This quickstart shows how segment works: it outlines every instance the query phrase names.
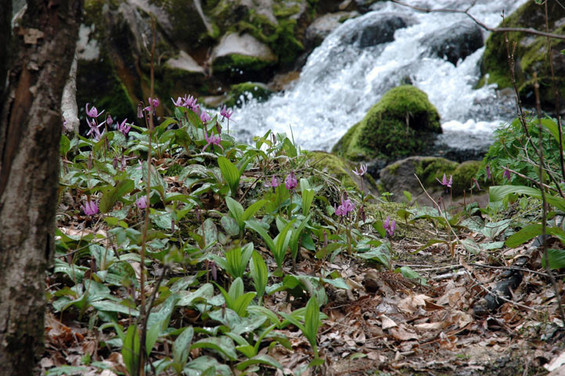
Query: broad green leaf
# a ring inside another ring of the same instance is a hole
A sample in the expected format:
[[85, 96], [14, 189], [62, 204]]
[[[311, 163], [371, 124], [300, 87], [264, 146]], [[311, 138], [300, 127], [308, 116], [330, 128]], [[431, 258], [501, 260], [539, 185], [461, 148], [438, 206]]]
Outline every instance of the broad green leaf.
[[194, 330], [192, 326], [185, 328], [183, 332], [177, 337], [173, 345], [173, 362], [180, 365], [180, 369], [182, 370], [188, 359], [190, 352], [190, 344], [193, 338]]
[[234, 300], [232, 308], [239, 316], [243, 317], [247, 317], [247, 308], [256, 295], [258, 293], [254, 292], [248, 292], [244, 294], [239, 296], [238, 298]]
[[231, 197], [227, 196], [225, 200], [226, 200], [226, 204], [233, 219], [235, 219], [238, 224], [240, 227], [244, 226], [243, 219], [244, 210], [242, 205]]
[[[511, 194], [521, 194], [537, 198], [541, 198], [541, 194], [540, 190], [535, 188], [524, 186], [505, 185], [503, 186], [491, 186], [489, 189], [489, 201], [502, 201], [506, 197]], [[565, 211], [565, 199], [559, 197], [546, 194], [546, 199], [549, 204], [555, 207], [560, 210]]]
[[514, 248], [534, 238], [542, 233], [542, 224], [532, 224], [523, 228], [519, 231], [507, 238], [505, 244], [507, 247]]
[[244, 222], [252, 218], [254, 214], [264, 206], [268, 201], [264, 199], [257, 201], [247, 208], [244, 212], [242, 216], [242, 220], [243, 222], [241, 226], [242, 231], [245, 225], [245, 223]]
[[[565, 267], [565, 250], [561, 249], [548, 249], [548, 263], [550, 268], [555, 270], [564, 269]], [[545, 256], [542, 262], [545, 267]]]
[[268, 235], [267, 231], [260, 223], [255, 220], [249, 220], [245, 222], [247, 227], [253, 230], [259, 234], [263, 239], [272, 253], [276, 252], [275, 245], [275, 244], [272, 238]]
[[225, 364], [221, 364], [218, 360], [210, 356], [202, 355], [193, 360], [187, 364], [183, 371], [187, 376], [234, 376], [229, 366]]
[[196, 342], [191, 345], [191, 349], [201, 348], [205, 348], [210, 349], [216, 351], [221, 354], [228, 358], [229, 360], [233, 361], [237, 360], [237, 355], [233, 341], [231, 338], [224, 336], [220, 337], [211, 337], [205, 338]]
[[193, 292], [189, 292], [183, 291], [179, 292], [180, 296], [181, 296], [179, 300], [176, 304], [176, 306], [190, 306], [200, 300], [207, 300], [213, 297], [214, 293], [214, 288], [212, 284], [206, 283], [197, 290]]
[[[559, 128], [557, 124], [554, 120], [547, 118], [545, 118], [541, 120], [541, 124], [552, 134], [558, 145], [560, 137], [559, 132]], [[561, 137], [561, 140], [563, 144], [563, 145], [565, 149], [565, 141], [563, 137]]]
[[137, 327], [136, 325], [130, 325], [127, 330], [122, 349], [122, 355], [124, 363], [130, 375], [136, 375], [137, 373], [140, 357], [140, 339]]
[[298, 252], [299, 245], [299, 241], [302, 235], [302, 232], [308, 223], [312, 214], [309, 214], [307, 217], [302, 220], [297, 228], [292, 231], [292, 235], [289, 243], [293, 260], [297, 260], [296, 259]]
[[277, 360], [270, 356], [265, 354], [257, 355], [251, 358], [240, 363], [236, 366], [238, 370], [242, 371], [249, 367], [249, 366], [259, 364], [263, 364], [278, 368], [282, 370], [283, 368], [282, 366]]
[[292, 235], [291, 229], [295, 220], [291, 220], [293, 221], [288, 222], [281, 232], [273, 240], [275, 244], [275, 251], [272, 253], [279, 268], [281, 268], [284, 260], [289, 242]]
[[60, 155], [64, 157], [65, 157], [71, 147], [71, 143], [69, 138], [64, 134], [61, 134], [60, 145]]
[[236, 196], [239, 185], [240, 177], [240, 172], [237, 167], [224, 156], [218, 156], [218, 164], [220, 168], [222, 174], [229, 186], [233, 196]]
[[157, 322], [150, 326], [148, 325], [149, 328], [146, 335], [146, 355], [149, 356], [157, 340], [159, 335], [161, 332], [161, 324]]
[[223, 216], [220, 221], [220, 223], [227, 234], [234, 237], [239, 235], [240, 233], [240, 228], [236, 220], [230, 216]]
[[250, 272], [257, 295], [261, 301], [265, 291], [268, 281], [268, 269], [266, 264], [263, 258], [259, 253], [254, 251], [252, 256], [252, 260], [250, 266]]
[[424, 278], [418, 273], [411, 268], [407, 266], [404, 266], [400, 268], [400, 270], [401, 274], [406, 278], [414, 280], [423, 285], [426, 285], [427, 283], [426, 279]]
[[103, 195], [101, 199], [99, 204], [99, 208], [102, 213], [106, 213], [111, 210], [116, 202], [124, 196], [134, 190], [135, 186], [133, 180], [129, 179], [125, 179], [118, 182], [115, 187], [110, 186], [102, 189]]
[[315, 355], [317, 358], [317, 340], [316, 340], [318, 329], [320, 325], [319, 313], [320, 313], [319, 307], [317, 301], [314, 297], [311, 297], [308, 302], [306, 308], [304, 327], [305, 329], [305, 335], [309, 341], [311, 345], [314, 350]]
[[113, 312], [122, 313], [126, 315], [138, 316], [140, 312], [135, 309], [110, 301], [106, 300], [100, 301], [92, 301], [90, 304], [92, 307], [100, 311]]

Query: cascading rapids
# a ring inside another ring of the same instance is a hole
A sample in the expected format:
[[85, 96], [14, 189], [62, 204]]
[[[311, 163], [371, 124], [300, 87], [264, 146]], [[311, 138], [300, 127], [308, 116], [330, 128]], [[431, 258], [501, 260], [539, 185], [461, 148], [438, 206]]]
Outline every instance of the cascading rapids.
[[[442, 140], [453, 147], [469, 148], [489, 143], [493, 129], [502, 121], [507, 121], [513, 116], [514, 108], [512, 102], [497, 98], [495, 87], [488, 85], [478, 90], [473, 89], [479, 79], [479, 62], [485, 47], [479, 49], [455, 65], [443, 59], [430, 56], [426, 43], [434, 32], [444, 30], [456, 24], [470, 21], [465, 15], [453, 13], [420, 13], [410, 8], [387, 2], [376, 4], [370, 13], [347, 21], [333, 32], [311, 53], [297, 81], [285, 91], [274, 95], [266, 102], [249, 101], [233, 114], [232, 133], [238, 139], [249, 142], [253, 136], [264, 134], [268, 129], [289, 134], [303, 148], [311, 150], [329, 150], [349, 128], [362, 119], [366, 113], [382, 96], [387, 90], [408, 81], [428, 94], [429, 99], [437, 108], [441, 116], [444, 133]], [[492, 27], [500, 24], [502, 12], [509, 14], [526, 0], [478, 0], [470, 13], [482, 22]], [[364, 46], [359, 34], [368, 24], [391, 18], [398, 19], [405, 23], [394, 32], [394, 40], [373, 46]], [[410, 4], [421, 7], [466, 9], [471, 1], [420, 1], [412, 0]], [[463, 139], [466, 145], [457, 145]], [[466, 137], [461, 138], [461, 132], [465, 133]]]

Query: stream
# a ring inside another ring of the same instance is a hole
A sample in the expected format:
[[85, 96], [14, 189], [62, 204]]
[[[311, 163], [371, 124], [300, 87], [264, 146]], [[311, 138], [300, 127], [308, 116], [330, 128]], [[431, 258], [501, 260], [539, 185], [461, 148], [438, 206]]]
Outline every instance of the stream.
[[[502, 122], [507, 122], [515, 116], [515, 104], [511, 99], [497, 96], [496, 85], [486, 85], [479, 89], [474, 89], [480, 78], [480, 63], [484, 46], [454, 64], [431, 53], [429, 42], [434, 35], [456, 25], [471, 23], [467, 15], [454, 13], [425, 13], [390, 2], [379, 2], [372, 6], [372, 11], [343, 23], [325, 38], [322, 44], [311, 53], [298, 78], [284, 92], [276, 93], [263, 103], [251, 98], [240, 108], [236, 109], [232, 119], [232, 134], [241, 141], [250, 142], [254, 136], [262, 135], [269, 129], [291, 135], [297, 144], [308, 150], [330, 150], [345, 132], [364, 117], [367, 112], [389, 89], [408, 82], [424, 91], [440, 113], [443, 133], [436, 142], [460, 149], [485, 149], [492, 141], [492, 132]], [[351, 37], [376, 19], [401, 18], [407, 25], [394, 31], [394, 40], [372, 46], [364, 46], [362, 41]], [[527, 0], [478, 0], [469, 13], [490, 27], [496, 27], [502, 20], [502, 13], [508, 15]], [[467, 9], [472, 2], [467, 0], [407, 0], [411, 5], [426, 8]], [[488, 38], [488, 32], [483, 31], [483, 39]]]

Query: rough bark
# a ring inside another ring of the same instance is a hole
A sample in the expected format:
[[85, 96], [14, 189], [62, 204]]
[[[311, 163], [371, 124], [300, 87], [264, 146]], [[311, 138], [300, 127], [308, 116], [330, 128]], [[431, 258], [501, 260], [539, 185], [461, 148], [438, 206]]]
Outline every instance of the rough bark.
[[60, 110], [61, 98], [74, 53], [83, 0], [28, 0], [27, 11], [19, 25], [14, 29], [10, 61], [8, 72], [8, 86], [0, 114], [0, 373], [8, 375], [31, 375], [43, 347], [45, 299], [45, 271], [52, 255], [58, 185], [59, 161], [58, 151], [62, 125]]
[[11, 20], [12, 8], [12, 0], [8, 1], [0, 1], [0, 101], [3, 96], [3, 92], [5, 85], [5, 81], [7, 70], [9, 45], [11, 25], [10, 24]]

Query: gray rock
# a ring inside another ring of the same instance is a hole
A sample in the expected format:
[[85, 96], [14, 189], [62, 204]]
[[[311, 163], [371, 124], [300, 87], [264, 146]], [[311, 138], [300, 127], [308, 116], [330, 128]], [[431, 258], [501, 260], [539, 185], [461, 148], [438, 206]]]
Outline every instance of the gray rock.
[[262, 60], [275, 61], [276, 57], [269, 47], [252, 36], [248, 34], [239, 35], [235, 33], [231, 33], [224, 36], [217, 46], [213, 50], [211, 58], [214, 60], [221, 57], [234, 54], [244, 55], [246, 56], [255, 57]]
[[316, 19], [306, 28], [304, 45], [313, 48], [320, 45], [327, 36], [334, 30], [341, 25], [343, 20], [357, 16], [359, 12], [338, 12], [334, 13], [329, 13]]
[[481, 29], [473, 22], [466, 21], [437, 32], [432, 35], [429, 39], [423, 42], [428, 48], [430, 55], [445, 59], [455, 65], [460, 59], [464, 59], [480, 48], [484, 45], [483, 35]]
[[382, 14], [378, 14], [373, 17], [367, 18], [357, 25], [358, 29], [356, 32], [343, 36], [343, 43], [352, 44], [360, 48], [366, 48], [393, 41], [395, 31], [408, 26], [408, 21], [400, 15], [392, 13], [384, 13]]

